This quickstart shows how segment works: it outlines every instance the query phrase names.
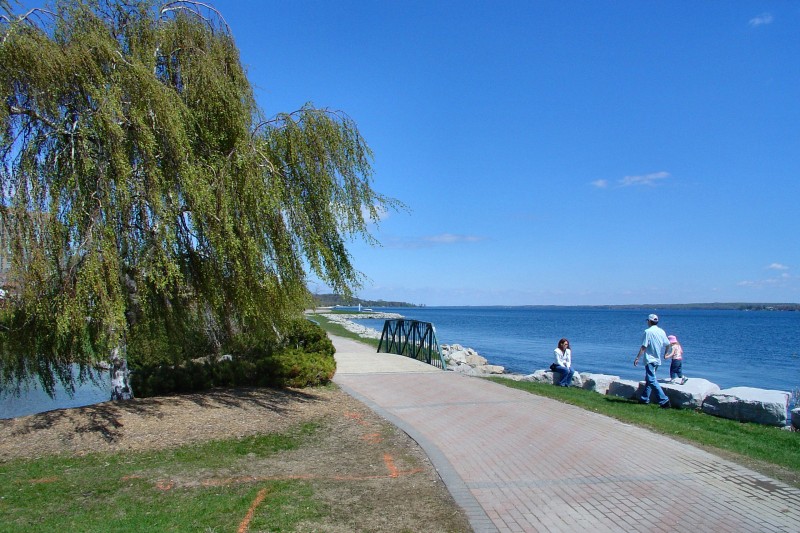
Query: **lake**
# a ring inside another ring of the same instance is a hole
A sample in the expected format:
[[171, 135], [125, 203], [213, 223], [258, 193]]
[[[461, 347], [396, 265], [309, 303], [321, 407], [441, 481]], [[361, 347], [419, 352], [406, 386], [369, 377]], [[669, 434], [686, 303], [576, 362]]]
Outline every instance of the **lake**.
[[[528, 373], [549, 367], [558, 340], [563, 337], [570, 340], [574, 367], [579, 371], [617, 375], [625, 379], [643, 380], [644, 370], [631, 364], [639, 348], [648, 313], [655, 312], [660, 316], [659, 325], [670, 335], [676, 335], [684, 349], [683, 373], [687, 376], [705, 378], [724, 388], [739, 386], [791, 391], [800, 386], [800, 312], [782, 311], [688, 310], [663, 309], [643, 310], [572, 307], [566, 308], [481, 307], [425, 307], [421, 308], [385, 308], [381, 311], [400, 313], [406, 318], [434, 323], [439, 344], [457, 343], [474, 349], [491, 363], [504, 366], [507, 372]], [[357, 320], [361, 324], [382, 331], [383, 320]], [[669, 362], [659, 368], [658, 378], [669, 378]]]
[[[548, 367], [553, 360], [553, 351], [560, 337], [569, 338], [573, 354], [573, 364], [577, 371], [617, 375], [624, 379], [642, 380], [644, 373], [642, 367], [633, 367], [632, 362], [638, 350], [647, 315], [655, 311], [660, 317], [659, 325], [668, 333], [676, 335], [684, 348], [684, 374], [689, 377], [705, 378], [723, 388], [742, 386], [776, 390], [792, 391], [800, 387], [800, 312], [775, 311], [691, 310], [629, 310], [573, 307], [565, 308], [483, 307], [425, 307], [421, 308], [383, 308], [374, 310], [398, 313], [407, 318], [434, 323], [439, 344], [458, 344], [475, 349], [491, 363], [504, 366], [507, 372], [528, 373]], [[75, 407], [107, 401], [110, 397], [108, 377], [105, 373], [101, 385], [83, 384], [71, 398], [61, 387], [56, 390], [56, 399], [49, 398], [35, 382], [26, 394], [19, 398], [6, 394], [0, 396], [0, 418], [10, 418], [65, 407]], [[382, 331], [384, 320], [357, 320], [360, 324]], [[664, 364], [658, 371], [659, 378], [669, 377], [669, 364]]]
[[[24, 384], [19, 396], [7, 391], [0, 392], [0, 418], [12, 418], [62, 408], [86, 406], [110, 400], [111, 394], [110, 376], [108, 372], [102, 372], [96, 377], [97, 383], [88, 381], [76, 386], [75, 394], [70, 395], [60, 384], [56, 384], [54, 397], [52, 398], [44, 391], [37, 380], [30, 380]], [[78, 375], [77, 366], [73, 369], [74, 375]]]

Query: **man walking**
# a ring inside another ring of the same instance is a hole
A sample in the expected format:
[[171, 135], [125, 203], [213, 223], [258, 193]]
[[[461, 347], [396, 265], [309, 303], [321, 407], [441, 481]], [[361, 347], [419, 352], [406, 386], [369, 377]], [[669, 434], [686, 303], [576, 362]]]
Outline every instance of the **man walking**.
[[651, 388], [657, 392], [659, 400], [659, 406], [663, 408], [670, 408], [670, 403], [668, 397], [666, 396], [656, 378], [656, 372], [661, 363], [661, 354], [665, 354], [670, 345], [669, 341], [663, 329], [657, 326], [658, 322], [658, 316], [654, 314], [650, 314], [647, 319], [648, 327], [644, 332], [642, 343], [638, 353], [634, 361], [634, 366], [638, 365], [640, 357], [644, 354], [645, 372], [645, 385], [643, 394], [639, 399], [640, 403], [650, 404]]

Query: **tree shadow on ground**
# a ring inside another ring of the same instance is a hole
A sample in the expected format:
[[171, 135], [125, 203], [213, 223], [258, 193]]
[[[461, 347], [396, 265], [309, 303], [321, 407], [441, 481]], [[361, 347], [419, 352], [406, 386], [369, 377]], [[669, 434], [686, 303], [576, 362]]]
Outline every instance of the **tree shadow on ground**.
[[164, 418], [163, 406], [171, 403], [190, 402], [205, 409], [255, 407], [283, 415], [289, 414], [293, 405], [322, 401], [321, 396], [312, 392], [295, 389], [243, 388], [239, 389], [213, 389], [205, 392], [163, 397], [134, 398], [133, 400], [116, 402], [111, 401], [88, 406], [59, 409], [13, 419], [0, 420], [0, 425], [20, 424], [11, 434], [16, 436], [30, 434], [53, 427], [62, 422], [79, 416], [85, 422], [76, 426], [75, 431], [79, 433], [95, 433], [108, 443], [116, 442], [123, 437], [123, 424], [121, 420], [124, 414], [133, 414], [143, 417]]

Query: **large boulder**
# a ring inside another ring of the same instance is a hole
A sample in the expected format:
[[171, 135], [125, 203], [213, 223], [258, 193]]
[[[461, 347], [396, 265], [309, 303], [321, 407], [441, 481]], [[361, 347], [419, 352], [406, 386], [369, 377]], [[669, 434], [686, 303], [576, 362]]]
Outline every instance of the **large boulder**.
[[[559, 373], [544, 369], [539, 369], [530, 374], [522, 376], [519, 380], [520, 381], [557, 385], [561, 378], [561, 374]], [[579, 373], [577, 372], [573, 375], [573, 379], [571, 385], [580, 388], [583, 386], [583, 381]]]
[[775, 426], [785, 426], [787, 421], [787, 413], [790, 394], [784, 391], [766, 390], [747, 387], [736, 387], [722, 390], [705, 398], [702, 404], [702, 409], [705, 413], [716, 416], [735, 420]]
[[471, 349], [467, 349], [466, 363], [470, 365], [475, 367], [487, 365], [488, 361], [487, 359], [479, 355]]
[[608, 396], [618, 397], [628, 399], [635, 399], [639, 386], [639, 382], [631, 380], [617, 380], [619, 381], [614, 381], [609, 384], [606, 394]]
[[450, 366], [456, 366], [460, 364], [466, 364], [468, 353], [464, 348], [457, 344], [455, 345], [444, 345], [441, 347], [443, 356], [449, 367]]
[[454, 371], [458, 373], [470, 376], [479, 376], [480, 374], [475, 368], [469, 365], [465, 364], [453, 366], [448, 366], [448, 370]]
[[465, 348], [457, 343], [452, 345], [441, 345], [442, 354], [447, 365], [447, 369], [467, 375], [478, 376], [497, 375], [504, 374], [505, 370], [502, 366], [488, 364], [487, 359], [481, 356], [472, 348]]
[[584, 388], [584, 381], [581, 373], [575, 371], [570, 386], [580, 388]]
[[552, 372], [544, 370], [535, 370], [534, 373], [523, 376], [521, 381], [538, 383], [544, 383], [553, 384], [553, 379]]
[[479, 367], [477, 367], [482, 373], [486, 374], [495, 375], [504, 374], [506, 369], [502, 366], [496, 365], [486, 364]]
[[703, 402], [707, 396], [721, 391], [719, 386], [703, 378], [690, 378], [683, 385], [667, 383], [661, 383], [661, 387], [669, 399], [672, 407], [682, 408], [697, 409], [701, 408]]
[[800, 431], [800, 407], [791, 410], [791, 425], [794, 431]]
[[512, 381], [528, 381], [530, 380], [526, 379], [530, 375], [516, 374], [509, 373], [505, 373], [502, 375], [497, 377], [501, 377]]
[[[549, 383], [554, 385], [558, 385], [562, 377], [561, 373], [548, 370], [538, 370], [533, 374], [541, 376], [539, 382], [545, 383]], [[579, 388], [583, 388], [584, 382], [579, 372], [575, 371], [570, 386]]]
[[584, 389], [591, 391], [597, 392], [604, 395], [606, 394], [611, 383], [620, 379], [620, 377], [611, 375], [587, 373], [582, 373], [581, 376], [583, 384], [582, 385]]

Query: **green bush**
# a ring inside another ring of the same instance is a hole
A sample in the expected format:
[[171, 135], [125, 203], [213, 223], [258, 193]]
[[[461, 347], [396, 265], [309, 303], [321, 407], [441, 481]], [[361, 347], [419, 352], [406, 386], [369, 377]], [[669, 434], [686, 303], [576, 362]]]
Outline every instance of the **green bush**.
[[[232, 361], [217, 361], [212, 358], [206, 362], [191, 360], [181, 364], [131, 363], [132, 373], [131, 379], [134, 392], [137, 396], [144, 397], [176, 393], [196, 392], [214, 387], [266, 386], [271, 387], [302, 387], [322, 385], [331, 381], [336, 369], [334, 355], [335, 349], [324, 331], [318, 326], [305, 320], [296, 320], [289, 325], [280, 345], [276, 346], [263, 341], [257, 346], [238, 346], [232, 353]], [[163, 361], [164, 357], [154, 358]]]
[[331, 381], [336, 369], [335, 360], [332, 354], [321, 352], [308, 352], [295, 348], [289, 348], [270, 356], [266, 357], [257, 362], [258, 386], [278, 386], [301, 387], [322, 385]]

